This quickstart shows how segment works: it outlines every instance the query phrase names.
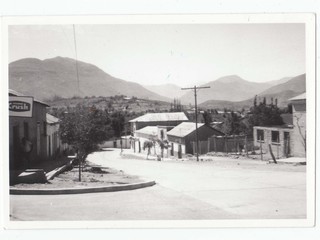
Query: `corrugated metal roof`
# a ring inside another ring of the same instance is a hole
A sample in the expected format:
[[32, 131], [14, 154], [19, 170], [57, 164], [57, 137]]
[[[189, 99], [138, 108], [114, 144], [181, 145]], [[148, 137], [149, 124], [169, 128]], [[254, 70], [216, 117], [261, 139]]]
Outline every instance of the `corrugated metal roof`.
[[157, 136], [158, 131], [158, 127], [156, 126], [148, 126], [141, 129], [137, 130], [136, 129], [136, 133], [148, 134], [149, 135]]
[[52, 115], [47, 113], [46, 116], [46, 122], [50, 124], [52, 124], [60, 122], [60, 119], [57, 118]]
[[[27, 96], [23, 94], [11, 89], [9, 89], [9, 95], [16, 96]], [[47, 106], [48, 107], [50, 106], [46, 103], [41, 101], [34, 98], [33, 101], [34, 99], [34, 101]], [[31, 95], [30, 97], [32, 97]]]
[[299, 100], [305, 100], [306, 98], [306, 93], [307, 92], [303, 93], [295, 97], [289, 99], [290, 101]]
[[[184, 137], [196, 130], [196, 127], [194, 122], [184, 122], [175, 127], [167, 133], [167, 135], [179, 137]], [[205, 124], [201, 123], [198, 123], [198, 128], [202, 127]]]
[[148, 113], [144, 115], [129, 121], [130, 122], [145, 122], [170, 121], [188, 121], [188, 119], [186, 115], [182, 112], [174, 112], [172, 113]]

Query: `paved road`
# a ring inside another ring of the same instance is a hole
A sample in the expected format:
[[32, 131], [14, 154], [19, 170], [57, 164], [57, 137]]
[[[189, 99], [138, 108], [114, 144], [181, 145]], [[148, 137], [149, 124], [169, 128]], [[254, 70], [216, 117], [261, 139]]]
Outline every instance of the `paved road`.
[[210, 162], [184, 162], [166, 161], [162, 162], [121, 158], [118, 150], [95, 153], [90, 156], [89, 160], [100, 165], [112, 167], [123, 170], [128, 173], [138, 175], [146, 178], [155, 180], [158, 184], [169, 189], [176, 191], [200, 201], [222, 209], [241, 218], [304, 218], [306, 215], [306, 177], [305, 166], [279, 165], [269, 164], [267, 166], [265, 162], [255, 161], [227, 160], [225, 164], [220, 162], [226, 159], [217, 159], [217, 164]]
[[113, 167], [131, 174], [138, 175], [157, 182], [155, 186], [138, 190], [108, 193], [42, 196], [28, 196], [10, 195], [10, 211], [12, 220], [139, 220], [159, 220], [219, 219], [288, 218], [304, 218], [306, 214], [306, 180], [305, 167], [301, 166], [297, 167], [276, 165], [268, 166], [260, 162], [247, 162], [227, 161], [222, 164], [218, 161], [209, 163], [201, 162], [149, 161], [133, 159], [128, 154], [121, 158], [118, 150], [93, 153], [88, 157], [89, 161], [108, 167]]

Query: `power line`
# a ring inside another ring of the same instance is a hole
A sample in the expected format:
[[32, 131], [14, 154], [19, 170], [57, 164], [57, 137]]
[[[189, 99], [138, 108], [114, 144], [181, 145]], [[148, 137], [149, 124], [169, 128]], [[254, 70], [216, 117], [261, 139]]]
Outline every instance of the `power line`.
[[197, 121], [198, 123], [197, 114], [197, 90], [201, 89], [210, 88], [210, 86], [199, 87], [195, 86], [191, 88], [181, 88], [181, 90], [192, 90], [194, 91], [195, 103], [195, 117], [196, 133], [196, 157], [198, 162], [199, 160], [199, 153], [198, 155], [199, 144], [198, 127]]
[[77, 78], [78, 92], [80, 96], [80, 87], [79, 78], [78, 63], [77, 50], [76, 37], [75, 30], [75, 26], [73, 23], [74, 42], [75, 50], [76, 62], [76, 66]]

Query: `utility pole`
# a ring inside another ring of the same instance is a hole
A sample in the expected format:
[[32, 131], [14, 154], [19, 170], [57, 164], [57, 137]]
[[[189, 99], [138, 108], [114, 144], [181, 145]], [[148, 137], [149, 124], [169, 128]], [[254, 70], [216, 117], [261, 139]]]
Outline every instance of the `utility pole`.
[[198, 115], [197, 104], [197, 90], [199, 89], [210, 88], [210, 86], [200, 87], [195, 86], [191, 88], [181, 88], [181, 90], [192, 90], [194, 91], [195, 103], [195, 117], [196, 133], [196, 156], [198, 162], [199, 160], [199, 144], [198, 127], [198, 117], [197, 113]]

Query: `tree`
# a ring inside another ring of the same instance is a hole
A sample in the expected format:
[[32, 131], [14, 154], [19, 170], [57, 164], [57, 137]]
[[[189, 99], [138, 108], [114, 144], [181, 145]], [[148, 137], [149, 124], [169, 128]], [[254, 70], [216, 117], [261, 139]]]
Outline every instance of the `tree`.
[[163, 159], [164, 155], [164, 149], [168, 149], [169, 148], [169, 144], [168, 140], [164, 139], [165, 140], [161, 139], [159, 139], [158, 138], [157, 143], [160, 147], [161, 151], [161, 159]]
[[151, 153], [151, 149], [154, 145], [153, 141], [152, 140], [148, 140], [144, 142], [143, 149], [144, 151], [147, 147], [148, 150], [147, 155], [147, 160], [148, 158], [148, 157]]
[[254, 107], [258, 106], [257, 105], [257, 95], [255, 95], [254, 100]]
[[272, 104], [268, 105], [264, 102], [266, 102], [264, 97], [263, 102], [256, 106], [253, 106], [250, 111], [251, 111], [251, 114], [248, 120], [249, 124], [249, 129], [247, 134], [252, 135], [253, 131], [253, 126], [263, 126], [282, 125], [283, 121], [281, 117], [281, 112], [279, 108], [275, 105]]
[[106, 112], [96, 109], [95, 106], [89, 107], [83, 107], [79, 105], [67, 112], [61, 116], [60, 133], [61, 138], [63, 142], [68, 144], [72, 146], [75, 150], [79, 161], [79, 181], [81, 181], [81, 164], [86, 158], [89, 154], [98, 149], [98, 145], [104, 141], [109, 139], [113, 134], [111, 126], [111, 121], [109, 117]]
[[118, 111], [116, 112], [115, 112], [111, 115], [112, 127], [115, 134], [115, 136], [121, 137], [121, 133], [123, 132], [125, 123], [125, 117], [123, 112], [119, 111]]
[[207, 112], [209, 111], [204, 111], [203, 113], [203, 117], [205, 125], [210, 125], [211, 121], [212, 123], [212, 118], [210, 113]]
[[223, 132], [228, 135], [232, 135], [234, 134], [236, 135], [240, 133], [240, 119], [237, 114], [236, 114], [232, 111], [230, 115], [229, 113], [226, 117], [226, 121], [225, 121], [223, 126], [222, 129]]

